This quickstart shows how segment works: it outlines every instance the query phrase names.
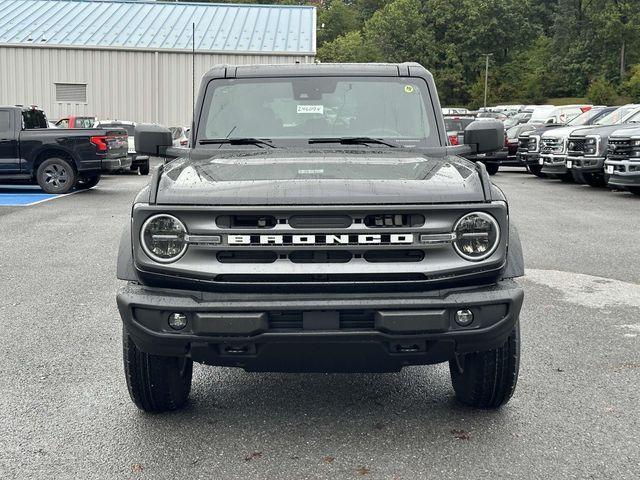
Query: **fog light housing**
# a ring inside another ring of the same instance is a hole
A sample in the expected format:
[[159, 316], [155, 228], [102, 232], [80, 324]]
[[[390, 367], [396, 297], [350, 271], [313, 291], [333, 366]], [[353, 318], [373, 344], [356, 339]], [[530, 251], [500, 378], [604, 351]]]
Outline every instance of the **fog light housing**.
[[187, 316], [181, 313], [174, 312], [169, 315], [168, 320], [169, 325], [172, 329], [176, 330], [180, 330], [185, 328], [187, 324]]
[[465, 327], [469, 325], [473, 322], [474, 316], [472, 311], [468, 309], [462, 309], [455, 312], [455, 322], [460, 326]]

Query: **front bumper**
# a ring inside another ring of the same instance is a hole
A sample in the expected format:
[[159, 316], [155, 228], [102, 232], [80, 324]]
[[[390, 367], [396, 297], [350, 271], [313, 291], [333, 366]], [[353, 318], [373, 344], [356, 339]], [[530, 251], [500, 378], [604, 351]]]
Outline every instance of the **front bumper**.
[[540, 155], [539, 163], [542, 167], [541, 172], [546, 174], [553, 175], [562, 175], [567, 173], [568, 171], [566, 163], [567, 155], [545, 154]]
[[[512, 280], [504, 280], [490, 286], [408, 293], [366, 294], [223, 294], [160, 289], [154, 289], [131, 283], [120, 289], [117, 296], [118, 307], [125, 327], [139, 349], [151, 354], [171, 356], [187, 356], [199, 362], [215, 365], [240, 367], [250, 371], [396, 371], [407, 365], [433, 364], [449, 360], [456, 354], [492, 349], [504, 343], [518, 319], [524, 296], [522, 288]], [[188, 319], [187, 326], [178, 332], [168, 326], [168, 316], [174, 312], [184, 313]], [[454, 322], [455, 311], [468, 308], [474, 313], [474, 320], [468, 327], [462, 327]]]
[[112, 172], [130, 168], [131, 166], [131, 158], [127, 157], [121, 157], [117, 158], [110, 158], [102, 160], [101, 169], [104, 172]]
[[618, 160], [613, 160], [609, 159], [605, 161], [605, 173], [609, 175], [608, 184], [619, 188], [640, 187], [640, 161]]
[[584, 173], [595, 172], [601, 172], [604, 167], [605, 157], [597, 157], [575, 156], [568, 156], [566, 160], [571, 162], [571, 169]]

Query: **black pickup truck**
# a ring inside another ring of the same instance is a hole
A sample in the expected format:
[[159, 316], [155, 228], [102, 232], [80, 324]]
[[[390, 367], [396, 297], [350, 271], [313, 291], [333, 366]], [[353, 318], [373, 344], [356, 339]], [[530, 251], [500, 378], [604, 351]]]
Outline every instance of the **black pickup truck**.
[[98, 184], [102, 170], [110, 170], [127, 162], [127, 132], [121, 129], [65, 129], [49, 128], [47, 118], [43, 111], [34, 107], [10, 106], [0, 106], [0, 183], [17, 182], [37, 183], [45, 192], [59, 194], [68, 192], [74, 188], [86, 189]]
[[377, 372], [396, 371], [405, 366], [449, 362], [454, 391], [461, 403], [482, 408], [497, 408], [508, 401], [516, 386], [520, 351], [519, 314], [525, 293], [512, 278], [524, 275], [521, 247], [504, 194], [491, 182], [484, 165], [460, 157], [499, 150], [504, 144], [504, 126], [497, 120], [474, 121], [464, 129], [464, 145], [449, 146], [433, 76], [419, 64], [335, 64], [218, 66], [204, 76], [198, 97], [189, 149], [175, 149], [170, 130], [150, 124], [136, 127], [136, 151], [153, 156], [185, 155], [161, 166], [135, 200], [120, 246], [117, 277], [127, 281], [116, 297], [123, 324], [123, 352], [128, 391], [139, 409], [155, 412], [180, 408], [189, 396], [193, 361], [256, 371]]

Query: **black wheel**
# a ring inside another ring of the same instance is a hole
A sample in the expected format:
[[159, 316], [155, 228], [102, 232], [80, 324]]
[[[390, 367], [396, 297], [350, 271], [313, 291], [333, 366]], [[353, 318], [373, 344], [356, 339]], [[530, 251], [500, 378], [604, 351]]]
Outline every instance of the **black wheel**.
[[149, 161], [146, 161], [144, 164], [140, 165], [139, 170], [139, 174], [142, 175], [148, 175], [150, 171], [150, 168]]
[[636, 195], [640, 195], [640, 187], [628, 187], [628, 190], [632, 193]]
[[540, 178], [546, 178], [546, 174], [545, 174], [541, 172], [542, 166], [538, 165], [528, 165], [527, 167], [530, 173], [534, 174], [535, 175]]
[[38, 168], [36, 174], [36, 180], [40, 187], [46, 192], [52, 194], [58, 194], [67, 193], [75, 186], [77, 177], [76, 173], [70, 162], [66, 159], [54, 157], [55, 158], [49, 158], [42, 162]]
[[559, 176], [559, 179], [564, 183], [572, 183], [574, 182], [574, 178], [572, 174], [569, 172], [567, 172]]
[[586, 183], [591, 186], [596, 188], [605, 187], [607, 183], [607, 181], [603, 173], [583, 173], [583, 177]]
[[519, 371], [520, 351], [520, 338], [519, 323], [517, 323], [507, 340], [503, 345], [493, 350], [471, 353], [459, 356], [449, 362], [452, 383], [457, 399], [462, 403], [472, 407], [488, 409], [497, 408], [508, 402], [515, 390]]
[[83, 179], [79, 180], [76, 186], [76, 188], [81, 189], [89, 189], [98, 184], [101, 178], [101, 177], [100, 173], [97, 174], [89, 176], [85, 176]]
[[127, 332], [126, 328], [123, 328], [123, 357], [125, 374], [128, 388], [131, 398], [138, 408], [144, 411], [154, 413], [179, 409], [186, 404], [191, 387], [193, 361], [189, 358], [160, 356], [148, 354], [139, 350]]
[[485, 164], [488, 174], [492, 176], [496, 174], [499, 170], [499, 164]]

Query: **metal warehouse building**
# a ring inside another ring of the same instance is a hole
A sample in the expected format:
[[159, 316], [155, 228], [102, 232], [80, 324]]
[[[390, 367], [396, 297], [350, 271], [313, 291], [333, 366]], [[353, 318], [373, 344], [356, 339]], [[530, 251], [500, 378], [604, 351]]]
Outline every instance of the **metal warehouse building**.
[[52, 120], [71, 114], [174, 125], [188, 124], [191, 120], [193, 24], [195, 24], [195, 82], [197, 87], [201, 76], [215, 64], [225, 63], [236, 64], [313, 62], [316, 48], [316, 7], [136, 1], [42, 0], [0, 0], [0, 104], [35, 104], [45, 109]]

